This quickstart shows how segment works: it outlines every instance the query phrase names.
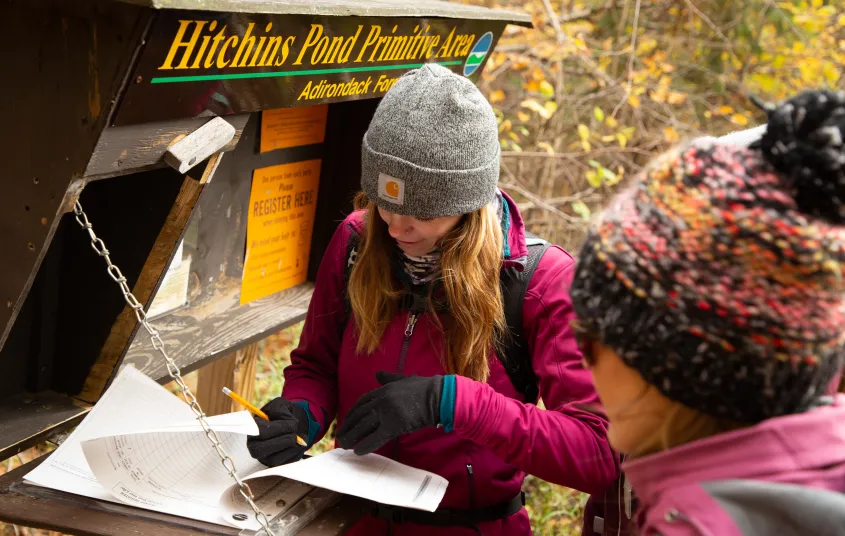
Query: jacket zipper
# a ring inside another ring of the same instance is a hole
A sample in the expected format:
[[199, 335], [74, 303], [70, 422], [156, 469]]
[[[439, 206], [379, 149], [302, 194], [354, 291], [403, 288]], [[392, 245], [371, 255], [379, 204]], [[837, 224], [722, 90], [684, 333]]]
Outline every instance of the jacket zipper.
[[475, 509], [475, 484], [474, 473], [472, 464], [466, 464], [466, 468], [468, 476], [469, 488], [470, 502], [469, 509]]
[[[397, 374], [403, 374], [405, 366], [406, 357], [408, 352], [411, 338], [413, 336], [414, 330], [421, 312], [422, 311], [410, 311], [406, 323], [403, 342], [401, 347], [397, 369]], [[399, 445], [399, 440], [398, 438], [394, 440], [393, 459], [398, 461]]]
[[410, 341], [420, 314], [420, 311], [410, 311], [408, 317], [405, 329], [403, 343], [400, 352], [397, 370], [397, 374], [403, 374], [404, 370], [407, 353], [409, 349]]

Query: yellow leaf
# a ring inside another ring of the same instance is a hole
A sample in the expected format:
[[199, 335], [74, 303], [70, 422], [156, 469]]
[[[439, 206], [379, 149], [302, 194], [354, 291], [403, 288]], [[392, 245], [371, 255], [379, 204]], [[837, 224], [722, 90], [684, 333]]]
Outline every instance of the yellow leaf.
[[678, 92], [672, 92], [668, 93], [667, 102], [670, 104], [680, 104], [685, 102], [687, 98], [685, 94]]
[[535, 80], [528, 80], [523, 86], [526, 91], [533, 93], [538, 93], [540, 90], [540, 83]]
[[730, 106], [722, 105], [724, 106], [719, 107], [718, 112], [719, 113], [724, 115], [729, 114], [733, 112], [733, 108]]
[[553, 101], [547, 101], [544, 105], [544, 107], [548, 113], [550, 118], [550, 116], [557, 110], [557, 103]]
[[512, 123], [511, 123], [510, 119], [505, 119], [499, 126], [499, 131], [500, 133], [509, 131], [512, 127]]
[[511, 139], [518, 142], [519, 140], [519, 139], [518, 135], [514, 132], [509, 132], [508, 135]]
[[588, 140], [590, 136], [590, 130], [587, 126], [583, 124], [579, 124], [577, 128], [579, 137], [583, 140]]
[[616, 128], [618, 124], [617, 120], [612, 116], [608, 116], [605, 121], [605, 123], [608, 127], [612, 128]]
[[601, 140], [605, 143], [613, 142], [616, 138], [616, 136], [612, 135], [605, 135], [607, 136], [602, 136]]
[[501, 90], [496, 90], [490, 93], [489, 99], [490, 103], [495, 103], [500, 102], [504, 100], [505, 96], [504, 92]]
[[591, 145], [589, 141], [585, 140], [581, 140], [581, 145], [583, 149], [585, 152], [589, 152], [591, 149]]
[[845, 27], [845, 14], [843, 14], [839, 16], [837, 23], [837, 25], [841, 27]]
[[525, 123], [529, 121], [530, 117], [530, 115], [524, 112], [520, 111], [518, 113], [517, 111], [517, 116], [520, 121], [521, 122]]
[[605, 116], [604, 112], [603, 111], [600, 107], [595, 107], [593, 111], [594, 113], [594, 117], [600, 122], [604, 122]]
[[532, 99], [527, 99], [521, 103], [521, 106], [529, 109], [535, 112], [542, 117], [546, 119], [550, 118], [550, 113], [545, 107], [541, 105], [536, 101]]
[[544, 80], [540, 82], [539, 89], [540, 93], [544, 96], [550, 98], [554, 96], [554, 88], [548, 81]]
[[630, 106], [635, 109], [639, 108], [641, 103], [639, 97], [631, 93], [628, 97], [627, 101]]
[[623, 133], [617, 133], [616, 136], [618, 142], [621, 148], [622, 147], [626, 147], [628, 139], [627, 138]]
[[538, 142], [538, 147], [544, 149], [547, 153], [551, 155], [555, 154], [555, 152], [551, 145], [546, 142], [540, 142], [539, 144]]
[[748, 118], [744, 115], [737, 113], [736, 113], [731, 116], [731, 121], [740, 126], [746, 126], [748, 123]]
[[670, 143], [675, 143], [679, 141], [681, 136], [673, 127], [669, 126], [663, 128], [663, 135], [665, 140]]

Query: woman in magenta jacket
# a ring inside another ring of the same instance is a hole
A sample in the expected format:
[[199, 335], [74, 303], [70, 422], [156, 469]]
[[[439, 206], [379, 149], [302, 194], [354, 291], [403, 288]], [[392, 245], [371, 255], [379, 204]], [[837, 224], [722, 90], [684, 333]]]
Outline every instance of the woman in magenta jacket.
[[[339, 446], [360, 454], [374, 452], [445, 477], [450, 483], [437, 515], [406, 511], [399, 515], [384, 508], [360, 521], [349, 534], [462, 535], [476, 534], [517, 536], [531, 534], [520, 491], [526, 473], [589, 493], [604, 491], [617, 476], [616, 461], [606, 439], [606, 420], [580, 408], [599, 402], [569, 326], [573, 314], [567, 291], [576, 265], [570, 254], [552, 246], [542, 258], [528, 286], [523, 305], [523, 329], [546, 411], [517, 392], [494, 352], [506, 331], [498, 274], [503, 267], [523, 267], [527, 254], [524, 224], [514, 202], [497, 189], [500, 153], [496, 118], [489, 104], [470, 81], [436, 65], [427, 65], [402, 77], [381, 101], [362, 143], [362, 190], [358, 207], [338, 228], [322, 260], [300, 342], [285, 373], [284, 393], [264, 407], [272, 422], [260, 423], [261, 435], [248, 441], [252, 455], [269, 466], [298, 460], [307, 449], [296, 444], [297, 431], [313, 445], [337, 417]], [[354, 234], [360, 244], [350, 252], [349, 243]], [[354, 262], [347, 284], [345, 277], [347, 262]]]
[[845, 395], [831, 395], [832, 380], [841, 372], [845, 350], [845, 92], [810, 91], [766, 109], [769, 117], [761, 140], [748, 147], [735, 147], [713, 139], [698, 140], [661, 156], [607, 210], [584, 244], [571, 290], [584, 353], [610, 421], [609, 437], [613, 446], [628, 456], [622, 468], [641, 504], [636, 519], [641, 536], [845, 535]]

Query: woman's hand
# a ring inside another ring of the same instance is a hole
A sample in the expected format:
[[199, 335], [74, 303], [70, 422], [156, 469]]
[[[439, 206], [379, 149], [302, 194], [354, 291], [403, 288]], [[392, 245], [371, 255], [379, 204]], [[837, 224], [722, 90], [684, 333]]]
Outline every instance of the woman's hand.
[[348, 414], [338, 432], [338, 442], [342, 448], [351, 449], [358, 455], [372, 453], [388, 442], [404, 434], [440, 424], [440, 411], [443, 377], [439, 375], [430, 377], [406, 376], [384, 372], [377, 372], [376, 377], [382, 386], [362, 396]]
[[259, 429], [259, 435], [247, 437], [247, 446], [250, 453], [253, 457], [266, 466], [271, 467], [290, 463], [301, 459], [309, 446], [300, 446], [297, 440], [297, 435], [307, 441], [309, 437], [309, 416], [305, 407], [291, 402], [281, 397], [276, 397], [260, 409], [270, 418], [269, 422], [259, 417], [254, 417]]

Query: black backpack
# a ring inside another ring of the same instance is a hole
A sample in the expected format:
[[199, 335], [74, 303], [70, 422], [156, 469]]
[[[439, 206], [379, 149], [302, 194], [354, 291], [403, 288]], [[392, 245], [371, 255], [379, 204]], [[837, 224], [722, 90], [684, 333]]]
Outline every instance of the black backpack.
[[[550, 243], [530, 233], [526, 233], [526, 242], [528, 253], [522, 272], [513, 267], [501, 270], [500, 283], [503, 299], [505, 317], [509, 332], [505, 340], [505, 348], [498, 356], [516, 390], [523, 394], [527, 402], [536, 403], [539, 398], [539, 390], [538, 381], [532, 367], [532, 361], [523, 331], [523, 302], [530, 280], [546, 250], [550, 247]], [[347, 285], [351, 271], [357, 259], [360, 235], [353, 227], [347, 246], [346, 262], [344, 274], [344, 285]], [[351, 315], [351, 309], [345, 289], [347, 322]]]

